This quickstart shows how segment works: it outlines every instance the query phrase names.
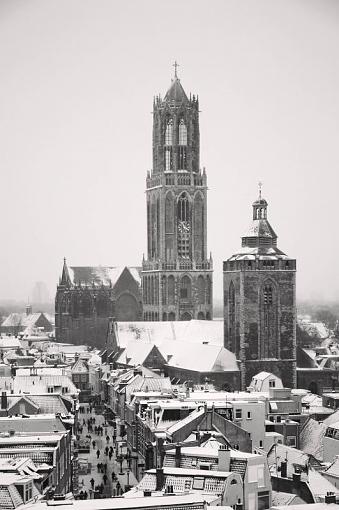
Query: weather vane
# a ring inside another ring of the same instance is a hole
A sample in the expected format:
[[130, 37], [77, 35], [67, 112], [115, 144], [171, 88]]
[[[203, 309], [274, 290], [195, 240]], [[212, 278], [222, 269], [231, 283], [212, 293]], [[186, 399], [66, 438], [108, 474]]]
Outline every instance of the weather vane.
[[177, 78], [177, 69], [179, 66], [179, 65], [176, 60], [173, 65], [173, 66], [175, 69], [175, 78]]
[[262, 193], [262, 188], [263, 184], [260, 180], [258, 183], [259, 191], [259, 198], [260, 200], [262, 195], [261, 191]]

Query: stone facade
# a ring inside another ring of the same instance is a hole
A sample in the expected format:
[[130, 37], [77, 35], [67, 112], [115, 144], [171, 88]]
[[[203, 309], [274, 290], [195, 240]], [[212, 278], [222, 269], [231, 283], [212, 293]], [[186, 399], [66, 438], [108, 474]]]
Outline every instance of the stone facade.
[[99, 347], [103, 346], [106, 341], [108, 318], [114, 316], [120, 321], [136, 321], [142, 319], [142, 307], [141, 284], [138, 268], [92, 267], [73, 267], [69, 269], [65, 260], [62, 274], [57, 290], [55, 302], [55, 316], [56, 340], [78, 344], [85, 343]]
[[235, 353], [240, 363], [241, 375], [241, 386], [244, 390], [250, 383], [253, 376], [262, 371], [273, 373], [282, 379], [285, 387], [296, 387], [296, 308], [295, 287], [296, 261], [288, 257], [277, 248], [277, 237], [267, 219], [267, 203], [261, 196], [253, 205], [253, 222], [248, 232], [242, 238], [242, 249], [225, 262], [223, 267], [224, 289], [224, 339], [225, 347]]
[[212, 319], [212, 259], [207, 257], [207, 179], [205, 171], [201, 172], [199, 164], [200, 141], [199, 136], [199, 101], [195, 96], [188, 98], [179, 80], [176, 75], [163, 101], [159, 96], [154, 100], [153, 111], [153, 170], [147, 175], [146, 184], [147, 216], [147, 257], [142, 266], [143, 310], [144, 320], [164, 321], [169, 320]]

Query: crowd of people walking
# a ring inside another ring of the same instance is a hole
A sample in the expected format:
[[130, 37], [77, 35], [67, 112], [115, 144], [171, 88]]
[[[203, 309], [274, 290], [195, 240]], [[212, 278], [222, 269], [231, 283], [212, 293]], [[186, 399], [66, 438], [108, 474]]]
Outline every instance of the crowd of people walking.
[[83, 479], [81, 485], [81, 489], [77, 494], [78, 499], [118, 496], [123, 493], [123, 489], [114, 470], [118, 449], [116, 431], [116, 427], [111, 427], [102, 415], [93, 416], [93, 407], [84, 405], [79, 407], [79, 418], [77, 426], [77, 442], [84, 438], [88, 440], [87, 443], [90, 451], [89, 458], [97, 460], [96, 471], [93, 472], [94, 465], [91, 466], [91, 472], [92, 478], [87, 482]]

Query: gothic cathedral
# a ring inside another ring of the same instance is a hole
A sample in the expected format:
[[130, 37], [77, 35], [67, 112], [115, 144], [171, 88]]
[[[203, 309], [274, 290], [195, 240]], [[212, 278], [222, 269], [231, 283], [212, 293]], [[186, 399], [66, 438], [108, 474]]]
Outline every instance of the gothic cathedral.
[[146, 181], [147, 219], [147, 257], [142, 266], [143, 318], [148, 321], [166, 321], [200, 319], [212, 320], [212, 259], [207, 257], [207, 179], [205, 171], [201, 172], [199, 158], [200, 147], [199, 136], [199, 102], [196, 96], [188, 98], [175, 71], [175, 76], [169, 89], [164, 98], [155, 97], [153, 107], [153, 170], [148, 173]]
[[267, 218], [267, 201], [261, 197], [261, 190], [258, 198], [253, 205], [253, 221], [248, 231], [242, 238], [242, 248], [224, 263], [224, 346], [235, 354], [240, 363], [241, 377], [241, 386], [243, 390], [250, 384], [252, 377], [262, 371], [274, 373], [281, 378], [285, 387], [296, 387], [296, 296], [295, 292], [296, 272], [296, 261], [285, 255], [277, 246], [277, 237]]

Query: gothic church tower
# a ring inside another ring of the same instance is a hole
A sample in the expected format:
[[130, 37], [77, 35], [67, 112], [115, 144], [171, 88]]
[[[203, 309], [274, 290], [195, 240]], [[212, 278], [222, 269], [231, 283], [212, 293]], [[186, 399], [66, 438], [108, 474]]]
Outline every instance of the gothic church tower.
[[212, 319], [212, 260], [207, 258], [207, 180], [205, 171], [200, 171], [199, 112], [198, 98], [194, 96], [188, 98], [175, 71], [175, 76], [164, 98], [155, 97], [153, 107], [153, 170], [148, 173], [146, 182], [147, 218], [147, 258], [143, 262], [142, 273], [143, 307], [144, 320], [164, 321], [169, 320]]
[[277, 246], [277, 237], [267, 218], [267, 201], [261, 197], [261, 190], [258, 198], [253, 205], [253, 221], [248, 231], [242, 238], [242, 248], [224, 263], [223, 271], [224, 279], [224, 346], [235, 354], [240, 362], [241, 376], [241, 386], [244, 391], [249, 384], [253, 376], [262, 371], [270, 372], [280, 377], [286, 387], [296, 387], [296, 300], [295, 296], [296, 276], [296, 261], [285, 255]]

